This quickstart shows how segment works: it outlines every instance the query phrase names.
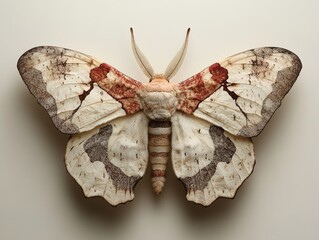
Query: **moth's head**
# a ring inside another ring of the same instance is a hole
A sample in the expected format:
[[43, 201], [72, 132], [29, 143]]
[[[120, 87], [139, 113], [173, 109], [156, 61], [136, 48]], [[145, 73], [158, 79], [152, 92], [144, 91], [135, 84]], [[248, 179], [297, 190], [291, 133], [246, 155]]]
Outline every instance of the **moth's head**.
[[131, 40], [133, 52], [136, 59], [139, 65], [144, 73], [150, 80], [150, 82], [159, 81], [165, 81], [166, 79], [167, 83], [177, 72], [182, 64], [185, 55], [188, 42], [188, 38], [190, 30], [190, 28], [188, 28], [184, 42], [183, 46], [181, 48], [174, 57], [169, 64], [164, 74], [155, 74], [153, 69], [151, 65], [144, 55], [141, 51], [136, 44], [133, 31], [133, 28], [130, 28], [131, 34]]
[[154, 83], [158, 83], [169, 82], [169, 78], [168, 80], [167, 77], [163, 74], [155, 74], [150, 78], [149, 82], [152, 83], [150, 82]]

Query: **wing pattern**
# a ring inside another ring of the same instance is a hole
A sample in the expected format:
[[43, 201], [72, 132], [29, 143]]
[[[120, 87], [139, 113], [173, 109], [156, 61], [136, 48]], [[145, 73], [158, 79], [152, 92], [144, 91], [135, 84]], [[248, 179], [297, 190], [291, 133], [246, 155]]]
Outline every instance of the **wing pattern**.
[[232, 134], [247, 137], [254, 137], [260, 133], [275, 111], [280, 105], [283, 98], [293, 85], [298, 76], [302, 66], [298, 57], [293, 53], [285, 49], [264, 47], [250, 50], [230, 57], [221, 62], [220, 65], [228, 71], [228, 79], [221, 84], [220, 88], [213, 93], [198, 105], [197, 109], [193, 113], [194, 116], [201, 118], [221, 127]]
[[[57, 128], [64, 133], [72, 134], [67, 146], [65, 160], [68, 171], [81, 186], [86, 196], [101, 196], [114, 206], [134, 199], [133, 188], [145, 172], [149, 157], [148, 130], [149, 118], [158, 122], [171, 120], [172, 128], [168, 127], [156, 128], [156, 144], [156, 157], [164, 155], [162, 144], [164, 134], [168, 139], [171, 132], [171, 158], [175, 174], [185, 186], [188, 200], [207, 206], [219, 197], [232, 198], [245, 179], [252, 173], [255, 162], [254, 151], [251, 138], [259, 134], [279, 106], [282, 100], [294, 83], [302, 67], [300, 60], [295, 54], [285, 49], [270, 47], [252, 49], [230, 57], [219, 63], [215, 63], [192, 77], [178, 84], [173, 84], [155, 74], [148, 86], [130, 78], [109, 65], [98, 61], [87, 55], [68, 49], [56, 47], [38, 47], [28, 51], [20, 57], [17, 68], [30, 91], [47, 111]], [[166, 162], [153, 156], [156, 169], [166, 169]]]
[[139, 113], [123, 118], [116, 119], [101, 127], [96, 128], [90, 131], [73, 135], [69, 141], [67, 146], [65, 158], [67, 168], [69, 172], [82, 187], [86, 197], [101, 196], [107, 200], [110, 204], [115, 205], [132, 200], [134, 197], [133, 189], [135, 185], [144, 174], [148, 162], [147, 139], [147, 128], [144, 127], [149, 123], [146, 117], [143, 113]]
[[180, 113], [176, 113], [172, 119], [173, 126], [172, 139], [172, 157], [173, 167], [176, 175], [183, 183], [187, 192], [187, 199], [206, 206], [210, 205], [217, 197], [234, 197], [237, 190], [243, 182], [252, 172], [255, 161], [254, 155], [253, 144], [249, 138], [235, 136], [226, 132], [220, 127], [213, 125], [206, 121]]
[[[45, 46], [31, 49], [21, 56], [18, 62], [18, 68], [21, 75], [29, 89], [43, 107], [47, 110], [55, 125], [59, 130], [65, 133], [72, 134], [88, 130], [119, 117], [127, 115], [126, 109], [122, 102], [126, 100], [124, 96], [120, 94], [124, 92], [118, 92], [115, 96], [114, 89], [123, 89], [123, 85], [126, 85], [126, 89], [129, 89], [129, 85], [135, 81], [122, 74], [115, 69], [110, 67], [103, 77], [98, 83], [96, 79], [92, 80], [91, 70], [95, 70], [101, 66], [99, 62], [90, 56], [68, 49], [56, 47]], [[130, 114], [140, 110], [137, 106], [135, 109], [130, 111]], [[113, 92], [108, 93], [110, 87]], [[134, 87], [135, 91], [140, 85]], [[108, 82], [108, 88], [104, 87]], [[117, 98], [123, 100], [118, 102]], [[118, 84], [114, 87], [114, 83]]]

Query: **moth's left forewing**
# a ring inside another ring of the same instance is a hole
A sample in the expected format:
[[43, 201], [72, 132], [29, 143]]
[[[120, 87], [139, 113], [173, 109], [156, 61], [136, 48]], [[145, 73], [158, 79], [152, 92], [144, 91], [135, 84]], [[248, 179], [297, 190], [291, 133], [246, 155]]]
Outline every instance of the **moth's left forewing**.
[[69, 172], [82, 188], [86, 197], [100, 196], [107, 200], [110, 204], [115, 205], [129, 201], [134, 198], [133, 188], [139, 180], [144, 174], [148, 162], [147, 139], [147, 129], [145, 126], [148, 122], [147, 118], [142, 111], [133, 115], [111, 121], [107, 124], [87, 132], [77, 134], [72, 136], [68, 143], [65, 158], [67, 168]]
[[294, 83], [297, 78], [302, 67], [301, 62], [297, 55], [285, 49], [270, 47], [264, 47], [250, 50], [230, 57], [221, 62], [220, 65], [228, 71], [228, 78], [222, 83], [220, 87], [198, 105], [197, 109], [192, 114], [208, 121], [223, 128], [233, 134], [248, 137], [258, 136], [275, 111], [280, 105], [282, 100]]

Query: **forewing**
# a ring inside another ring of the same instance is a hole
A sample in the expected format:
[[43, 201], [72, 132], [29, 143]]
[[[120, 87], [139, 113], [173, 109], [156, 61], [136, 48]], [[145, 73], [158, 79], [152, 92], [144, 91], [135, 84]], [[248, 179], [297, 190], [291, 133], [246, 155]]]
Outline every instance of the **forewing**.
[[65, 160], [68, 171], [83, 189], [85, 196], [89, 197], [96, 196], [100, 196], [106, 199], [110, 204], [115, 205], [129, 201], [134, 198], [133, 188], [135, 185], [144, 174], [148, 162], [147, 139], [147, 127], [148, 121], [144, 113], [140, 112], [133, 115], [117, 119], [112, 121], [106, 125], [94, 129], [90, 131], [72, 136], [67, 145]]
[[186, 196], [188, 200], [207, 206], [219, 197], [233, 198], [237, 190], [243, 182], [252, 172], [255, 161], [254, 154], [253, 145], [250, 138], [239, 137], [228, 133], [221, 128], [205, 121], [192, 116], [178, 112], [172, 116], [172, 158], [173, 168], [177, 177], [183, 182], [187, 192]]
[[[140, 110], [137, 105], [135, 95], [132, 102], [132, 95], [128, 96], [121, 92], [122, 88], [130, 89], [136, 94], [137, 89], [143, 85], [129, 78], [107, 64], [101, 64], [93, 58], [87, 55], [68, 49], [56, 47], [45, 46], [31, 49], [21, 56], [18, 62], [18, 69], [23, 79], [31, 92], [42, 106], [47, 110], [55, 125], [61, 132], [72, 134], [89, 130], [99, 125], [121, 116], [125, 116], [128, 112], [126, 106], [131, 104], [135, 105], [134, 109], [129, 112], [130, 114]], [[133, 85], [132, 89], [129, 85]]]
[[[198, 104], [193, 101], [189, 103], [195, 105], [194, 111], [186, 112], [221, 127], [234, 135], [249, 137], [257, 136], [262, 130], [275, 111], [280, 105], [283, 98], [290, 89], [297, 78], [302, 67], [300, 60], [295, 54], [282, 48], [266, 47], [254, 49], [229, 57], [220, 63], [221, 68], [227, 70], [228, 76], [212, 91], [208, 95], [205, 99], [199, 99]], [[204, 79], [205, 86], [217, 82], [212, 79], [207, 67], [197, 78]], [[192, 92], [202, 88], [198, 85], [195, 85]]]

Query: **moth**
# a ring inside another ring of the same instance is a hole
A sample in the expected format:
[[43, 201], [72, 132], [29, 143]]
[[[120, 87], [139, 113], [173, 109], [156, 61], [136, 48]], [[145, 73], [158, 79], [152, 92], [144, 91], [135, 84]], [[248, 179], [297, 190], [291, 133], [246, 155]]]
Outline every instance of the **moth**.
[[252, 172], [255, 162], [254, 150], [251, 138], [257, 136], [262, 130], [296, 80], [302, 67], [300, 59], [291, 51], [276, 47], [265, 47], [252, 49], [232, 56], [213, 64], [191, 77], [179, 83], [173, 83], [169, 81], [179, 69], [184, 58], [190, 29], [188, 29], [183, 45], [168, 66], [164, 74], [156, 74], [137, 44], [131, 27], [131, 39], [133, 51], [139, 65], [149, 79], [149, 83], [144, 83], [134, 80], [111, 66], [83, 53], [60, 47], [44, 46], [33, 48], [22, 55], [18, 61], [17, 67], [22, 78], [31, 92], [48, 113], [56, 127], [62, 132], [71, 135], [66, 148], [65, 161], [67, 170], [82, 188], [86, 197], [101, 196], [114, 206], [134, 199], [133, 188], [144, 174], [148, 163], [150, 161], [152, 186], [156, 194], [161, 193], [165, 182], [166, 166], [170, 160], [176, 176], [185, 185], [187, 200], [207, 206], [219, 197], [233, 198], [238, 188]]

